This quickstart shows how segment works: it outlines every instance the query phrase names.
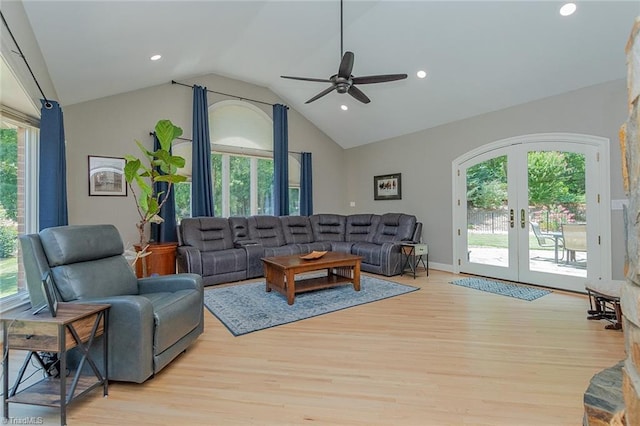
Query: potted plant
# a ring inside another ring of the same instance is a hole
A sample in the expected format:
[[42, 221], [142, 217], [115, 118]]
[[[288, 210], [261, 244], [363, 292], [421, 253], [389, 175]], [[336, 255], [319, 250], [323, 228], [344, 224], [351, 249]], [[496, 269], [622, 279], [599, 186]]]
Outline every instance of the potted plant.
[[[160, 145], [156, 151], [149, 151], [139, 140], [135, 141], [143, 155], [140, 159], [130, 154], [125, 156], [126, 162], [124, 172], [127, 184], [135, 200], [140, 221], [136, 224], [139, 235], [138, 253], [133, 263], [142, 258], [142, 275], [147, 276], [146, 257], [148, 255], [149, 241], [147, 234], [148, 223], [160, 223], [164, 221], [160, 214], [161, 209], [168, 200], [173, 184], [186, 181], [186, 177], [178, 174], [178, 169], [184, 167], [185, 161], [183, 157], [171, 155], [170, 151], [173, 141], [183, 133], [182, 129], [174, 125], [170, 120], [164, 119], [158, 121], [155, 127], [155, 133]], [[167, 182], [166, 191], [157, 191], [157, 182]]]

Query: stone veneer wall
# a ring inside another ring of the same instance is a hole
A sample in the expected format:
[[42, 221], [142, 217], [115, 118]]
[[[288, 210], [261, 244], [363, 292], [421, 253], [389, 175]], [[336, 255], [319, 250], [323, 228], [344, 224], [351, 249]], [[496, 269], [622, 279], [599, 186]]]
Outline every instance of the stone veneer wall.
[[626, 357], [624, 361], [622, 390], [625, 404], [625, 420], [627, 425], [640, 425], [640, 253], [639, 248], [640, 238], [640, 110], [638, 105], [640, 97], [640, 18], [636, 18], [626, 49], [628, 70], [628, 102], [629, 116], [627, 121], [620, 130], [620, 141], [622, 153], [622, 167], [625, 190], [629, 195], [629, 205], [625, 212], [625, 219], [627, 251], [626, 272], [627, 281], [623, 287], [621, 297], [621, 305], [624, 317], [623, 326], [625, 341]]

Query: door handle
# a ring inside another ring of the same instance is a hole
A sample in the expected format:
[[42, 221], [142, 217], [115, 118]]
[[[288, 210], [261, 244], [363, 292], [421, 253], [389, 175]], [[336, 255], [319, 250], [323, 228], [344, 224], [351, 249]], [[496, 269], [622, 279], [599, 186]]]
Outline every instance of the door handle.
[[523, 209], [521, 209], [520, 216], [521, 216], [520, 219], [521, 228], [524, 229], [525, 229], [526, 225], [525, 216], [525, 210]]
[[510, 209], [510, 221], [509, 219], [510, 227], [513, 228], [514, 228], [515, 224], [515, 220], [514, 209]]

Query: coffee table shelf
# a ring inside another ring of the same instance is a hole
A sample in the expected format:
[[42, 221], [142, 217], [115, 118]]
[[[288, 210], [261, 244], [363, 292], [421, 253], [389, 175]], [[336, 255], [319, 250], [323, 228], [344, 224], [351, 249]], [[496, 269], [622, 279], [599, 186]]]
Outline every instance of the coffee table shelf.
[[303, 279], [295, 281], [295, 293], [299, 293], [323, 289], [340, 285], [346, 284], [350, 284], [353, 279], [348, 277], [344, 277], [339, 275], [332, 274], [326, 276]]

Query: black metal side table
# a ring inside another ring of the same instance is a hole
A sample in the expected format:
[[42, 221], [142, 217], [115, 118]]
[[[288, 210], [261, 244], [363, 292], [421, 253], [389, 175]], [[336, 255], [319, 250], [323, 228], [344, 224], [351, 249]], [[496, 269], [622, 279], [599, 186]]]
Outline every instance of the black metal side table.
[[421, 262], [426, 271], [428, 277], [429, 274], [428, 261], [428, 245], [423, 243], [403, 243], [401, 247], [401, 261], [402, 265], [401, 276], [408, 267], [413, 274], [415, 280], [417, 268]]

